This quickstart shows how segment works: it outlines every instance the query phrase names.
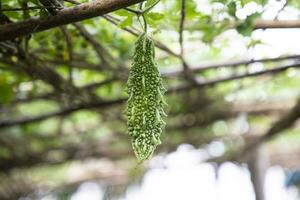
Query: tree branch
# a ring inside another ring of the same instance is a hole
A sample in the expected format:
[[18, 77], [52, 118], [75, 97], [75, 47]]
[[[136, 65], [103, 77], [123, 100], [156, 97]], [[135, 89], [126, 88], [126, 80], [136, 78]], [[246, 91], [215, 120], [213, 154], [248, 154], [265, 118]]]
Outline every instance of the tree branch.
[[[53, 99], [62, 95], [62, 93], [56, 92], [51, 92], [49, 93], [42, 94], [35, 96], [31, 96], [24, 98], [18, 98], [14, 99], [10, 105], [13, 105], [19, 103], [26, 103], [37, 100], [45, 99], [50, 100], [48, 99]], [[114, 77], [111, 78], [107, 78], [109, 79], [102, 81], [89, 84], [86, 85], [78, 88], [78, 90], [91, 91], [95, 89], [112, 83], [118, 80]]]
[[253, 24], [254, 29], [269, 29], [286, 28], [300, 28], [300, 20], [260, 20], [262, 19], [254, 21], [254, 26]]
[[[268, 62], [274, 62], [287, 60], [294, 59], [300, 59], [300, 54], [297, 54], [293, 55], [282, 56], [274, 58], [252, 59], [246, 59], [235, 61], [227, 61], [218, 63], [206, 64], [200, 65], [196, 67], [191, 68], [190, 70], [194, 73], [203, 72], [201, 71], [212, 69], [226, 67], [237, 67], [243, 65], [249, 65], [255, 63], [259, 63], [259, 62], [263, 63]], [[166, 77], [179, 75], [183, 72], [180, 70], [173, 69], [171, 70], [167, 70], [162, 72]]]
[[62, 116], [73, 113], [73, 112], [84, 109], [96, 108], [103, 108], [114, 105], [119, 104], [125, 101], [127, 99], [121, 99], [123, 98], [111, 101], [98, 101], [87, 103], [81, 103], [77, 105], [70, 106], [58, 111], [48, 113], [37, 116], [32, 117], [28, 117], [14, 120], [6, 120], [0, 121], [0, 128], [10, 127], [16, 125], [20, 125], [35, 122], [41, 121], [52, 117], [58, 116]]
[[220, 157], [209, 159], [208, 162], [214, 162], [221, 163], [227, 161], [236, 161], [240, 162], [244, 161], [249, 158], [248, 156], [258, 147], [265, 142], [266, 142], [272, 139], [277, 136], [285, 130], [291, 127], [296, 121], [300, 116], [300, 98], [298, 98], [296, 105], [283, 117], [273, 124], [273, 126], [266, 131], [266, 133], [261, 136], [258, 137], [253, 140], [249, 141], [246, 145], [241, 148], [237, 149], [231, 153], [230, 154], [226, 154]]
[[189, 65], [187, 63], [184, 58], [184, 29], [186, 14], [186, 0], [181, 0], [181, 16], [179, 26], [179, 36], [180, 54], [180, 58], [183, 69], [183, 74], [185, 78], [189, 81], [193, 83], [196, 83], [196, 80], [191, 72]]
[[50, 16], [46, 18], [33, 18], [19, 22], [4, 25], [0, 27], [0, 41], [12, 40], [13, 39], [24, 36], [34, 33], [50, 29], [56, 27], [80, 21], [98, 16], [129, 6], [144, 1], [142, 0], [96, 0], [91, 2], [78, 5], [71, 8], [65, 8], [60, 11], [54, 16]]
[[254, 149], [262, 143], [274, 138], [274, 137], [278, 135], [283, 131], [293, 125], [295, 122], [300, 116], [300, 97], [297, 101], [297, 103], [289, 112], [289, 113], [276, 122], [265, 134], [256, 140], [254, 142], [247, 145], [246, 146], [243, 151], [243, 153], [246, 153]]
[[[108, 52], [103, 45], [96, 40], [88, 31], [84, 26], [79, 23], [74, 23], [75, 28], [77, 29], [86, 41], [90, 43], [101, 60], [103, 64], [107, 69], [112, 70], [113, 68], [112, 64], [111, 63], [114, 59]], [[110, 59], [107, 59], [108, 58]]]
[[[15, 120], [4, 120], [0, 121], [0, 129], [2, 128], [29, 123], [34, 122], [41, 121], [51, 117], [66, 115], [82, 109], [99, 108], [103, 108], [120, 104], [126, 101], [126, 97], [110, 101], [103, 101], [97, 100], [93, 102], [89, 102], [83, 103], [68, 107], [59, 111], [54, 112], [41, 115], [40, 116], [24, 118]], [[195, 84], [189, 84], [178, 87], [169, 88], [167, 93], [172, 93], [184, 91], [191, 89], [196, 88], [215, 85], [215, 84], [227, 81], [250, 77], [267, 74], [273, 74], [281, 72], [293, 67], [300, 67], [300, 63], [294, 63], [296, 64], [287, 65], [257, 72], [249, 73], [242, 74], [223, 78], [219, 79], [209, 80], [201, 83]]]
[[186, 13], [186, 0], [181, 0], [181, 15], [179, 27], [179, 37], [180, 51], [180, 55], [183, 56], [184, 54], [183, 38], [184, 36], [183, 32], [184, 30], [184, 25]]
[[269, 69], [256, 72], [239, 74], [227, 77], [215, 79], [207, 80], [199, 82], [196, 84], [189, 84], [183, 85], [179, 87], [174, 87], [170, 89], [169, 88], [169, 92], [178, 92], [186, 90], [195, 88], [199, 88], [208, 86], [212, 86], [216, 84], [224, 82], [229, 81], [250, 77], [253, 77], [266, 74], [274, 74], [279, 73], [293, 67], [296, 68], [300, 67], [300, 63], [296, 63], [294, 64], [286, 65]]

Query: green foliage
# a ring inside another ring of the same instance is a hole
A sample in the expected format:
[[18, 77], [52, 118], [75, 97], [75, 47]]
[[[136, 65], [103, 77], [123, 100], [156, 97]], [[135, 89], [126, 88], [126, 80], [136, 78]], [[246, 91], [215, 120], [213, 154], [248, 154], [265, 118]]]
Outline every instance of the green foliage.
[[290, 0], [289, 3], [293, 6], [299, 9], [300, 7], [300, 1], [298, 0]]
[[156, 12], [150, 12], [149, 14], [148, 12], [146, 16], [147, 22], [152, 28], [156, 28], [158, 27], [160, 22], [164, 19], [164, 14]]
[[119, 22], [119, 27], [123, 28], [127, 26], [131, 26], [133, 22], [133, 17], [131, 16], [126, 17], [120, 24]]
[[[110, 13], [118, 27], [101, 17], [86, 20], [79, 22], [90, 34], [105, 57], [105, 49], [110, 55], [106, 57], [113, 66], [106, 66], [95, 50], [95, 44], [88, 40], [72, 25], [64, 26], [71, 39], [73, 59], [69, 57], [69, 49], [65, 35], [59, 27], [33, 34], [23, 40], [19, 39], [20, 48], [25, 50], [24, 43], [28, 41], [28, 47], [26, 51], [30, 56], [30, 61], [34, 61], [30, 69], [34, 69], [35, 60], [39, 64], [38, 68], [46, 66], [61, 76], [69, 85], [73, 85], [78, 91], [59, 90], [39, 77], [24, 71], [23, 67], [29, 65], [17, 56], [0, 53], [0, 121], [19, 121], [33, 119], [66, 110], [67, 112], [38, 121], [1, 129], [0, 146], [0, 166], [11, 166], [20, 163], [15, 169], [20, 171], [20, 166], [36, 167], [39, 172], [41, 163], [45, 168], [46, 173], [49, 169], [49, 163], [65, 163], [74, 159], [80, 160], [88, 156], [127, 163], [136, 164], [128, 149], [133, 148], [139, 162], [149, 159], [163, 138], [164, 144], [160, 151], [168, 151], [183, 143], [190, 143], [194, 145], [203, 145], [203, 141], [221, 140], [235, 147], [235, 142], [226, 139], [231, 136], [232, 123], [240, 112], [247, 112], [249, 127], [253, 130], [267, 130], [277, 117], [286, 111], [277, 110], [277, 105], [273, 110], [272, 101], [279, 101], [280, 105], [292, 103], [299, 94], [299, 73], [296, 67], [276, 75], [272, 74], [219, 83], [212, 86], [181, 90], [167, 95], [169, 106], [168, 129], [164, 139], [162, 135], [164, 125], [163, 96], [165, 91], [157, 68], [166, 73], [183, 69], [181, 59], [165, 52], [165, 47], [179, 54], [178, 31], [181, 14], [181, 1], [161, 0], [157, 6], [144, 14], [149, 27], [148, 32], [160, 32], [152, 36], [157, 42], [157, 60], [154, 62], [154, 50], [153, 43], [147, 35], [143, 35], [136, 40], [135, 51], [132, 45], [137, 37], [120, 28], [127, 28], [136, 33], [141, 32], [143, 28], [133, 12], [123, 9]], [[196, 0], [186, 0], [186, 16], [184, 26], [184, 59], [191, 68], [213, 63], [243, 59], [261, 46], [266, 46], [264, 37], [251, 37], [253, 30], [253, 22], [271, 5], [265, 6], [266, 0], [212, 0], [203, 4]], [[289, 62], [257, 63], [235, 67], [220, 67], [193, 73], [196, 79], [202, 81], [216, 80], [236, 75], [288, 64]], [[14, 22], [19, 22], [29, 17], [49, 17], [45, 9], [28, 10], [28, 16], [22, 11], [2, 12]], [[122, 87], [130, 69], [130, 73], [127, 88], [129, 98], [126, 113], [128, 120], [128, 133], [131, 138], [132, 148], [123, 135], [126, 125], [122, 117], [121, 104], [127, 96]], [[166, 84], [171, 90], [188, 86], [189, 82], [181, 75], [174, 75], [165, 77]], [[22, 8], [22, 3], [26, 3], [30, 6], [41, 6], [37, 0], [1, 0], [2, 8]], [[80, 102], [86, 91], [95, 95], [86, 102]], [[52, 172], [42, 177], [43, 181], [50, 181], [56, 179]], [[287, 6], [300, 8], [299, 0], [290, 0]], [[95, 107], [81, 110], [80, 105], [96, 102]], [[148, 0], [143, 4], [145, 9], [155, 4], [157, 0]], [[295, 130], [291, 139], [298, 145], [299, 131]], [[247, 7], [249, 3], [256, 4], [248, 14]], [[268, 57], [269, 53], [258, 55], [254, 52], [255, 57]], [[290, 54], [292, 50], [286, 52], [276, 49], [276, 53]], [[103, 84], [98, 84], [113, 78], [117, 80]], [[139, 11], [139, 4], [129, 7]], [[73, 108], [77, 111], [69, 113], [68, 108]], [[70, 69], [72, 69], [73, 80], [70, 79]], [[256, 105], [252, 113], [251, 103]], [[129, 68], [134, 53], [132, 68]], [[65, 6], [75, 6], [66, 2]], [[77, 0], [82, 3], [89, 0]], [[260, 114], [260, 106], [264, 110]], [[235, 46], [237, 51], [231, 51]]]
[[244, 36], [250, 36], [253, 30], [253, 23], [256, 18], [260, 16], [260, 14], [258, 13], [254, 13], [254, 14], [247, 16], [246, 20], [242, 23], [238, 25], [236, 29], [237, 29], [238, 32]]
[[13, 97], [13, 89], [11, 85], [9, 83], [6, 77], [1, 75], [0, 73], [0, 92], [1, 90], [0, 99], [0, 105], [3, 104], [10, 102]]
[[163, 108], [164, 103], [163, 94], [165, 91], [157, 66], [154, 60], [155, 53], [154, 50], [154, 45], [151, 39], [146, 34], [142, 34], [135, 43], [135, 49], [132, 66], [127, 83], [127, 92], [129, 96], [126, 112], [128, 120], [128, 132], [132, 139], [132, 145], [135, 153], [140, 163], [141, 162], [149, 158], [150, 158], [157, 145], [161, 144], [160, 138], [164, 124], [163, 117], [165, 114]]
[[147, 0], [145, 6], [148, 7], [154, 4], [157, 0]]
[[227, 7], [228, 7], [228, 14], [236, 18], [236, 14], [237, 6], [236, 2], [233, 1], [229, 3]]

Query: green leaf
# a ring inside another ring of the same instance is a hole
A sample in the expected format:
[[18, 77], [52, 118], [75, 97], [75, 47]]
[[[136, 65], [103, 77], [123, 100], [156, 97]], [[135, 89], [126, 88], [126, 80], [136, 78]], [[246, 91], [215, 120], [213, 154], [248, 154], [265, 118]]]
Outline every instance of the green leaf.
[[146, 1], [145, 7], [148, 7], [152, 5], [157, 1], [155, 0], [147, 0], [147, 3]]
[[161, 13], [153, 12], [151, 12], [147, 14], [147, 17], [152, 19], [153, 20], [158, 20], [156, 21], [160, 20], [164, 18], [164, 15]]
[[236, 17], [236, 9], [237, 11], [236, 5], [237, 7], [236, 2], [232, 1], [228, 4], [227, 8], [228, 6], [228, 14], [234, 17]]
[[255, 19], [259, 16], [260, 16], [260, 13], [255, 13], [253, 14], [248, 16], [245, 21], [241, 24], [237, 26], [236, 30], [241, 34], [244, 36], [250, 36], [253, 30], [253, 23]]
[[128, 17], [117, 25], [122, 28], [123, 28], [127, 26], [131, 26], [133, 22], [133, 17], [132, 16], [128, 16]]
[[187, 19], [194, 19], [192, 18], [198, 15], [197, 7], [197, 3], [194, 0], [190, 0], [186, 2], [186, 15]]
[[125, 17], [129, 16], [133, 16], [133, 14], [123, 9], [119, 10], [118, 10], [113, 13], [119, 16]]
[[6, 78], [3, 76], [1, 77], [0, 78], [0, 89], [1, 93], [0, 98], [0, 103], [5, 103], [3, 104], [10, 102], [13, 96], [13, 90], [12, 86], [8, 83]]
[[243, 24], [238, 25], [236, 29], [241, 35], [246, 36], [250, 36], [252, 32], [253, 28], [252, 28], [251, 24], [245, 23], [241, 23]]

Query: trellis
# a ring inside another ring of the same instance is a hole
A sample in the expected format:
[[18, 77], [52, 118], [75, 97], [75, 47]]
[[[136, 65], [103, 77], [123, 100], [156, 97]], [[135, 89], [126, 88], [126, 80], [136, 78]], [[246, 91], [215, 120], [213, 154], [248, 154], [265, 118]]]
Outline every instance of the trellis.
[[[85, 19], [101, 16], [113, 25], [119, 25], [120, 19], [108, 13], [143, 1], [141, 0], [105, 0], [82, 4], [60, 10], [57, 14], [45, 18], [29, 19], [18, 22], [4, 24], [0, 26], [0, 52], [2, 51], [0, 70], [8, 70], [17, 73], [25, 73], [34, 80], [39, 79], [53, 87], [53, 92], [22, 98], [15, 98], [8, 106], [44, 99], [51, 99], [59, 103], [63, 96], [68, 96], [69, 104], [56, 111], [29, 117], [0, 119], [0, 130], [4, 132], [8, 128], [41, 121], [54, 117], [65, 117], [77, 111], [94, 109], [99, 111], [115, 107], [124, 103], [127, 99], [123, 97], [111, 100], [101, 99], [94, 91], [115, 82], [124, 82], [124, 76], [128, 71], [127, 65], [119, 65], [114, 62], [114, 57], [80, 22]], [[196, 66], [192, 67], [185, 59], [184, 42], [184, 35], [186, 8], [186, 1], [182, 0], [179, 27], [179, 40], [180, 52], [175, 52], [160, 41], [153, 39], [156, 47], [180, 61], [182, 67], [180, 70], [162, 71], [162, 75], [167, 78], [174, 77], [179, 77], [185, 80], [183, 84], [168, 88], [167, 94], [180, 94], [190, 90], [203, 88], [229, 81], [268, 74], [272, 75], [294, 68], [300, 67], [299, 55], [293, 55], [253, 60], [243, 60]], [[68, 45], [68, 51], [70, 59], [74, 57], [72, 50], [72, 39], [66, 26], [61, 25], [72, 24], [79, 34], [94, 50], [101, 61], [98, 65], [86, 61], [82, 62], [59, 60], [41, 60], [33, 53], [29, 53], [21, 47], [19, 39], [35, 33], [58, 27], [62, 32]], [[300, 98], [294, 107], [289, 111], [262, 135], [254, 138], [240, 149], [229, 155], [208, 160], [212, 162], [238, 161], [261, 144], [273, 138], [294, 124], [300, 115]], [[213, 79], [206, 79], [200, 78], [196, 74], [203, 71], [223, 67], [231, 68], [238, 67], [242, 65], [247, 66], [253, 63], [281, 62], [288, 61], [292, 64], [281, 65], [255, 72], [247, 72], [226, 77], [217, 77]], [[108, 72], [114, 74], [105, 80], [79, 87], [74, 85], [72, 78], [72, 68], [84, 69], [99, 72]], [[18, 161], [16, 157], [0, 159], [0, 170], [9, 171], [14, 168], [29, 166], [34, 166], [41, 163], [52, 163], [39, 155], [28, 155], [28, 157]], [[299, 20], [291, 21], [275, 21], [257, 20], [254, 24], [254, 29], [283, 28], [300, 28]], [[203, 120], [190, 126], [183, 125], [166, 128], [171, 129], [189, 128], [211, 123], [218, 119], [229, 118], [238, 114], [225, 110], [219, 110], [209, 116], [207, 121]], [[94, 143], [89, 147], [90, 153], [86, 156], [105, 156], [115, 158], [119, 158], [125, 155], [129, 157], [130, 151], [120, 151], [118, 155], [107, 154], [103, 151], [94, 150], [90, 149], [100, 143]], [[76, 159], [76, 153], [81, 151], [83, 147], [73, 146], [67, 146], [68, 153], [65, 159], [57, 162], [58, 163]], [[51, 67], [58, 64], [64, 64], [70, 67], [68, 80]], [[135, 27], [124, 27], [124, 31], [136, 36], [140, 35], [139, 29]], [[189, 136], [185, 140], [198, 145], [212, 141], [215, 137], [196, 142]], [[166, 144], [166, 149], [171, 150], [175, 144]], [[108, 144], [104, 142], [100, 144], [110, 149]], [[7, 58], [10, 56], [17, 56], [17, 60]], [[266, 112], [263, 108], [260, 112]], [[5, 108], [8, 105], [1, 105]], [[70, 101], [75, 98], [75, 102]], [[267, 109], [272, 110], [272, 106]]]

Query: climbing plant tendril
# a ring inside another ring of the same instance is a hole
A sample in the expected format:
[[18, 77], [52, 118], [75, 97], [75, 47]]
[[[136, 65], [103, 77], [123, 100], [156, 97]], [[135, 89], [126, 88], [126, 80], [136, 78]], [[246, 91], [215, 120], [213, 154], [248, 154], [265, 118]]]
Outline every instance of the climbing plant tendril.
[[158, 70], [156, 62], [154, 61], [155, 53], [153, 41], [144, 32], [138, 39], [135, 44], [135, 47], [132, 65], [127, 84], [127, 92], [129, 96], [127, 104], [126, 113], [128, 120], [128, 134], [131, 136], [133, 149], [139, 162], [149, 159], [153, 153], [155, 149], [161, 142], [160, 137], [165, 123], [162, 118], [166, 116], [163, 108], [166, 103], [165, 103], [163, 95], [166, 90], [163, 86], [162, 79]]

